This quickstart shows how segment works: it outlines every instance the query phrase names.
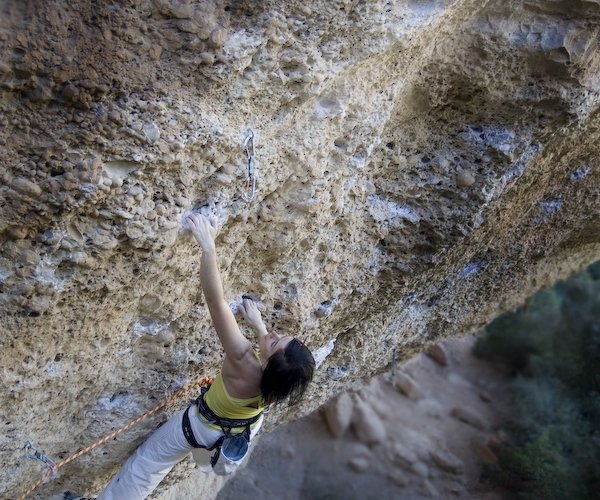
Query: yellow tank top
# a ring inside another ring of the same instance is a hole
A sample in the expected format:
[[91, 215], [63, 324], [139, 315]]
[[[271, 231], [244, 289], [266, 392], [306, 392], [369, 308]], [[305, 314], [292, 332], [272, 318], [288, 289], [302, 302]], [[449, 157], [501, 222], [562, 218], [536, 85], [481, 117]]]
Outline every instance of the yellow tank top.
[[251, 418], [259, 414], [265, 407], [262, 403], [262, 396], [260, 395], [250, 398], [236, 398], [229, 395], [225, 386], [221, 373], [219, 373], [214, 380], [208, 391], [204, 394], [204, 399], [209, 408], [217, 415], [225, 418], [242, 419], [246, 419]]

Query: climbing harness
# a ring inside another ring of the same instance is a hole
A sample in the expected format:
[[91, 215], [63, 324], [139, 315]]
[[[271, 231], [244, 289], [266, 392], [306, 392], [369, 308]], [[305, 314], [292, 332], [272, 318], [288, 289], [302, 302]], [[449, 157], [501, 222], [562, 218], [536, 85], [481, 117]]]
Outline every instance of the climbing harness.
[[[210, 376], [204, 376], [180, 389], [152, 409], [92, 444], [58, 463], [54, 463], [43, 454], [37, 451], [29, 442], [25, 445], [26, 457], [40, 460], [46, 464], [48, 468], [42, 475], [39, 480], [28, 489], [18, 500], [23, 500], [28, 496], [39, 486], [55, 475], [59, 469], [103, 444], [129, 429], [146, 418], [156, 413], [174, 401], [180, 398], [190, 391], [196, 388], [211, 384], [214, 378]], [[30, 454], [31, 450], [35, 450]]]
[[255, 198], [256, 190], [256, 181], [254, 161], [255, 153], [254, 131], [248, 128], [246, 137], [244, 141], [243, 146], [247, 159], [247, 169], [246, 178], [242, 194], [242, 198], [249, 203]]
[[[262, 417], [262, 412], [255, 416], [247, 419], [236, 419], [221, 417], [215, 414], [205, 402], [204, 396], [209, 387], [204, 386], [201, 390], [201, 395], [191, 403], [197, 406], [199, 414], [211, 424], [218, 425], [224, 434], [210, 447], [200, 445], [194, 437], [188, 414], [191, 406], [187, 408], [183, 415], [182, 424], [182, 430], [189, 445], [195, 448], [204, 448], [210, 451], [215, 451], [210, 462], [214, 472], [219, 475], [229, 475], [248, 453], [251, 431], [251, 425], [257, 422]], [[241, 433], [232, 433], [232, 429], [244, 429]]]

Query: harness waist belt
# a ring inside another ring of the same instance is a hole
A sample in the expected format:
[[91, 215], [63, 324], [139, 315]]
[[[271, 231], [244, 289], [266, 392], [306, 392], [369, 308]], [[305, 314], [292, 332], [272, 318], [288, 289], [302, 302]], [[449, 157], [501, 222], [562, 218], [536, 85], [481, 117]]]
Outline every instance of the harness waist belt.
[[204, 390], [201, 396], [196, 399], [195, 403], [197, 406], [199, 412], [209, 423], [218, 425], [222, 428], [242, 428], [250, 426], [259, 420], [262, 415], [262, 411], [256, 416], [246, 419], [236, 419], [221, 417], [215, 414], [208, 406], [204, 400]]
[[245, 428], [245, 433], [249, 440], [250, 432], [250, 426], [259, 420], [262, 415], [262, 411], [257, 415], [248, 419], [238, 419], [224, 418], [217, 415], [210, 409], [204, 400], [204, 394], [207, 388], [203, 388], [201, 396], [191, 403], [196, 404], [199, 412], [209, 423], [219, 425], [225, 435], [220, 438], [210, 447], [202, 446], [196, 440], [191, 427], [189, 416], [190, 405], [183, 414], [182, 423], [182, 429], [185, 437], [190, 446], [197, 448], [205, 448], [211, 451], [220, 446], [225, 436], [228, 436], [231, 429], [236, 428]]

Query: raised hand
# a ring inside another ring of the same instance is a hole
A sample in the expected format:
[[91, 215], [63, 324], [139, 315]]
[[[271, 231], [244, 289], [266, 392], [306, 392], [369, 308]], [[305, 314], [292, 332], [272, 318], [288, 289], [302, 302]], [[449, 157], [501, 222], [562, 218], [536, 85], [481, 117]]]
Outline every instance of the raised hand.
[[264, 323], [262, 319], [261, 313], [256, 304], [252, 299], [247, 298], [243, 298], [242, 306], [239, 309], [243, 317], [249, 326], [256, 331], [261, 331], [265, 329]]
[[187, 219], [188, 225], [197, 242], [202, 247], [203, 251], [212, 250], [215, 248], [214, 241], [218, 231], [218, 223], [215, 216], [206, 216], [199, 214], [190, 214]]

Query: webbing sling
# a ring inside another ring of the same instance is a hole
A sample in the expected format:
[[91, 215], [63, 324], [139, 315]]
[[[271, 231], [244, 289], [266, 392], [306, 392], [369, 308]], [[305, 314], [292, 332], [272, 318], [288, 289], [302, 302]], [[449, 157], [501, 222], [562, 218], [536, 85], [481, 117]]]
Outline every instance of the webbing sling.
[[182, 429], [185, 437], [187, 441], [192, 447], [197, 448], [203, 448], [203, 446], [198, 443], [194, 436], [191, 426], [188, 413], [190, 408], [189, 406], [185, 411], [183, 415], [182, 424]]

